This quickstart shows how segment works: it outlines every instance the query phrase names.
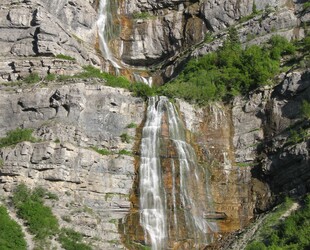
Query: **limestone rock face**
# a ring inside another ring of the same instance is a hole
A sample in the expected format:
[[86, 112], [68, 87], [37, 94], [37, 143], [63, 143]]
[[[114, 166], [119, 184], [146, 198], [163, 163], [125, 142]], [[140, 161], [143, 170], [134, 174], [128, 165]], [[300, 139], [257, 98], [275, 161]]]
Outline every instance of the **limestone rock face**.
[[[4, 80], [15, 80], [30, 72], [40, 72], [43, 76], [48, 73], [52, 73], [48, 67], [41, 65], [48, 60], [52, 59], [39, 59], [42, 57], [54, 57], [60, 54], [69, 56], [73, 58], [81, 65], [88, 63], [99, 64], [100, 61], [94, 48], [97, 34], [96, 25], [97, 14], [91, 3], [79, 0], [71, 1], [48, 1], [32, 0], [30, 1], [5, 1], [1, 4], [0, 11], [0, 22], [1, 26], [0, 31], [0, 61], [1, 67], [0, 77]], [[66, 74], [72, 74], [72, 70], [68, 69], [70, 62], [59, 68]], [[24, 57], [28, 57], [29, 65], [23, 63]], [[71, 63], [75, 70], [79, 70], [80, 67]], [[29, 57], [36, 57], [30, 61]]]
[[[53, 210], [62, 225], [72, 228], [88, 236], [95, 249], [121, 249], [117, 225], [119, 220], [125, 216], [130, 206], [129, 196], [132, 187], [135, 174], [134, 160], [133, 156], [120, 154], [121, 150], [132, 151], [134, 140], [123, 142], [120, 136], [125, 133], [131, 138], [135, 138], [135, 128], [126, 128], [130, 124], [140, 124], [144, 116], [144, 104], [141, 99], [132, 97], [129, 92], [100, 85], [86, 85], [82, 83], [74, 83], [64, 86], [54, 86], [45, 88], [17, 90], [13, 92], [0, 90], [0, 97], [1, 114], [0, 129], [1, 138], [8, 131], [17, 127], [30, 128], [34, 129], [33, 135], [41, 141], [36, 143], [22, 142], [13, 147], [4, 148], [0, 150], [0, 156], [3, 161], [0, 173], [1, 196], [5, 197], [11, 194], [17, 184], [24, 183], [30, 187], [42, 186], [58, 196], [60, 200], [52, 204]], [[107, 155], [102, 155], [96, 152], [92, 147], [106, 149]]]

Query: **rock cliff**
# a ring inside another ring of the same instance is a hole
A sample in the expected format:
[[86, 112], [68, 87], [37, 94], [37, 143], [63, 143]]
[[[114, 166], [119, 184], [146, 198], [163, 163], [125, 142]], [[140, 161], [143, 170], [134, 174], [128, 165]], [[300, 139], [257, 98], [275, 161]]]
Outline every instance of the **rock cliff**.
[[[111, 0], [107, 10], [112, 14], [106, 28], [109, 34], [107, 42], [114, 56], [125, 73], [130, 77], [140, 74], [145, 77], [152, 77], [155, 84], [160, 84], [176, 76], [190, 57], [204, 54], [217, 48], [221, 43], [227, 32], [227, 28], [234, 26], [238, 29], [240, 40], [244, 43], [260, 43], [267, 40], [273, 33], [281, 34], [290, 39], [298, 39], [304, 37], [304, 28], [309, 21], [309, 11], [303, 9], [301, 1], [288, 1], [280, 0], [268, 1], [230, 0], [196, 1], [119, 1]], [[16, 80], [32, 72], [37, 72], [44, 77], [47, 73], [68, 74], [73, 74], [79, 70], [81, 65], [90, 64], [97, 66], [102, 65], [103, 60], [100, 52], [96, 25], [98, 2], [77, 0], [71, 1], [64, 0], [53, 2], [42, 0], [17, 1], [5, 0], [1, 7], [1, 36], [0, 72], [2, 80]], [[74, 61], [54, 59], [59, 55], [70, 56]], [[210, 36], [214, 41], [210, 42]]]
[[[0, 195], [6, 199], [11, 196], [16, 185], [23, 182], [31, 187], [42, 186], [57, 194], [60, 201], [49, 203], [61, 224], [72, 227], [86, 235], [95, 249], [124, 249], [121, 226], [133, 205], [138, 200], [133, 201], [138, 178], [137, 167], [141, 129], [145, 118], [146, 103], [140, 98], [133, 97], [130, 92], [121, 89], [108, 87], [98, 79], [78, 80], [28, 87], [0, 86], [0, 137], [4, 137], [8, 131], [17, 128], [33, 128], [37, 143], [22, 142], [14, 146], [0, 149]], [[193, 146], [198, 156], [198, 160], [211, 174], [210, 181], [215, 210], [226, 214], [227, 218], [218, 222], [220, 230], [218, 238], [247, 226], [257, 213], [266, 211], [286, 195], [302, 195], [310, 190], [309, 147], [309, 121], [301, 117], [301, 103], [305, 100], [310, 100], [310, 73], [308, 68], [293, 70], [280, 76], [276, 87], [265, 87], [251, 92], [248, 97], [236, 97], [231, 104], [213, 103], [202, 109], [178, 99], [175, 104], [187, 130], [187, 139]], [[176, 76], [189, 58], [200, 56], [218, 48], [227, 34], [227, 28], [234, 26], [243, 45], [263, 43], [273, 34], [280, 34], [290, 39], [302, 38], [310, 18], [309, 11], [302, 8], [303, 1], [238, 1], [232, 0], [192, 1], [168, 0], [163, 1], [139, 0], [111, 1], [112, 22], [119, 33], [110, 37], [109, 45], [116, 59], [132, 71], [148, 70], [145, 76], [153, 76], [154, 82], [159, 84]], [[42, 0], [3, 0], [0, 9], [0, 82], [16, 81], [35, 71], [42, 77], [52, 73], [70, 75], [81, 71], [82, 66], [90, 64], [100, 67], [104, 64], [99, 49], [96, 25], [98, 2], [91, 0], [54, 1]]]
[[[145, 106], [141, 99], [132, 97], [128, 92], [99, 85], [87, 85], [83, 83], [73, 83], [65, 86], [61, 85], [36, 89], [18, 89], [7, 91], [1, 89], [1, 121], [0, 129], [2, 137], [9, 130], [18, 127], [35, 129], [34, 135], [40, 140], [36, 143], [24, 142], [12, 147], [2, 149], [0, 154], [3, 161], [0, 177], [2, 198], [8, 196], [17, 184], [24, 183], [30, 187], [42, 186], [59, 196], [59, 201], [53, 204], [53, 210], [62, 224], [75, 228], [90, 238], [96, 249], [120, 249], [117, 221], [126, 215], [126, 211], [130, 208], [129, 196], [135, 172], [132, 156], [121, 154], [121, 150], [131, 151], [133, 140], [127, 143], [122, 141], [121, 134], [126, 133], [134, 138], [135, 128], [127, 128], [129, 124], [140, 124], [143, 118]], [[108, 151], [107, 155], [101, 155], [91, 148], [102, 148]]]

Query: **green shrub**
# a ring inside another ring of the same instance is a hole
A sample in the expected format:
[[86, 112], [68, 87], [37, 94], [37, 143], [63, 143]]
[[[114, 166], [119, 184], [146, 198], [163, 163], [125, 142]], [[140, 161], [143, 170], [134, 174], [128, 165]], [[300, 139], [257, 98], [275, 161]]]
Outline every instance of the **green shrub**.
[[58, 54], [57, 56], [56, 54], [56, 58], [61, 59], [75, 61], [76, 59], [70, 56], [62, 54]]
[[48, 74], [44, 79], [44, 80], [49, 81], [55, 81], [56, 79], [56, 75], [51, 73], [52, 74]]
[[118, 87], [122, 88], [129, 89], [130, 85], [130, 81], [124, 77], [123, 76], [117, 77], [107, 73], [103, 73], [104, 76], [104, 80], [105, 78], [107, 82], [106, 85], [109, 86], [114, 87]]
[[63, 228], [59, 236], [59, 240], [63, 248], [67, 250], [91, 250], [92, 248], [86, 244], [82, 242], [83, 237], [82, 236], [80, 233], [73, 231], [75, 230]]
[[[250, 91], [256, 88], [270, 83], [275, 74], [279, 72], [280, 66], [279, 57], [285, 55], [294, 53], [295, 47], [284, 38], [277, 36], [272, 37], [269, 42], [264, 48], [254, 45], [243, 49], [238, 38], [238, 34], [234, 28], [230, 28], [228, 33], [228, 37], [221, 48], [217, 51], [206, 55], [197, 59], [193, 59], [189, 61], [180, 75], [172, 81], [160, 87], [156, 91], [160, 94], [165, 95], [170, 98], [182, 98], [188, 101], [196, 103], [200, 105], [204, 105], [211, 101], [220, 100], [226, 101], [239, 94], [246, 94]], [[147, 94], [142, 93], [143, 96], [148, 96], [153, 93], [151, 92]]]
[[29, 199], [20, 206], [18, 208], [18, 216], [23, 219], [27, 221], [28, 227], [30, 232], [35, 235], [35, 239], [44, 239], [52, 235], [55, 235], [58, 231], [58, 222], [56, 217], [52, 213], [51, 209], [48, 207], [43, 205], [43, 203], [41, 202]]
[[309, 102], [306, 100], [305, 99], [302, 103], [301, 109], [301, 113], [304, 118], [306, 119], [310, 119], [310, 102]]
[[60, 81], [66, 81], [75, 77], [68, 75], [60, 75], [56, 78]]
[[111, 153], [109, 150], [105, 149], [100, 149], [96, 147], [91, 147], [91, 149], [92, 149], [98, 153], [102, 155], [110, 155]]
[[294, 144], [292, 145], [299, 143], [308, 138], [308, 131], [303, 129], [297, 129], [299, 130], [293, 129], [291, 129], [290, 132], [287, 142], [287, 144]]
[[309, 35], [307, 36], [303, 39], [303, 42], [304, 50], [309, 53], [310, 49], [310, 36]]
[[259, 242], [255, 241], [253, 242], [246, 247], [246, 250], [267, 250], [267, 248], [263, 242]]
[[38, 74], [39, 73], [31, 73], [23, 79], [24, 82], [28, 84], [33, 84], [39, 82], [41, 79]]
[[118, 154], [121, 155], [125, 155], [132, 156], [132, 152], [124, 149], [120, 150]]
[[295, 53], [296, 49], [296, 48], [293, 43], [290, 43], [287, 39], [283, 37], [278, 35], [273, 35], [269, 41], [270, 46], [270, 54], [271, 58], [275, 60], [279, 60], [281, 57], [282, 56], [291, 54]]
[[131, 136], [130, 136], [126, 133], [124, 133], [120, 135], [121, 141], [123, 142], [130, 143], [131, 139], [132, 139]]
[[265, 249], [267, 250], [288, 249], [292, 250], [309, 249], [310, 245], [310, 237], [309, 239], [310, 231], [310, 195], [308, 195], [305, 200], [305, 203], [302, 208], [294, 212], [288, 217], [283, 221], [279, 219], [281, 214], [282, 214], [292, 205], [292, 201], [284, 203], [280, 208], [281, 213], [277, 211], [276, 214], [271, 217], [272, 222], [270, 224], [270, 220], [268, 217], [267, 223], [264, 223], [262, 236], [264, 240], [263, 242], [259, 242], [255, 241], [249, 244], [246, 248], [246, 250]]
[[149, 99], [147, 98], [154, 95], [155, 95], [156, 91], [155, 88], [153, 88], [141, 82], [137, 82], [130, 85], [129, 90], [133, 92], [134, 96], [141, 97], [145, 100]]
[[137, 124], [133, 123], [131, 123], [127, 125], [126, 128], [137, 128]]
[[33, 130], [31, 129], [23, 129], [17, 128], [17, 129], [7, 132], [7, 136], [3, 138], [0, 138], [0, 148], [9, 146], [14, 145], [15, 145], [20, 142], [26, 141], [35, 142], [37, 141], [32, 135]]
[[133, 18], [136, 19], [148, 19], [154, 17], [148, 12], [136, 12], [134, 13], [133, 14]]
[[303, 9], [306, 10], [310, 8], [310, 2], [305, 2], [303, 5]]
[[90, 65], [83, 67], [84, 71], [74, 76], [74, 78], [98, 78], [104, 80], [106, 80], [106, 85], [108, 86], [115, 87], [126, 88], [128, 89], [130, 85], [130, 82], [126, 78], [121, 76], [119, 77], [109, 74], [105, 72], [101, 72], [100, 69], [94, 67]]
[[25, 249], [26, 250], [27, 245], [22, 231], [20, 225], [18, 225], [15, 221], [10, 218], [7, 211], [5, 207], [1, 206], [0, 207], [0, 248], [3, 250], [7, 250], [12, 249], [21, 250]]
[[19, 184], [14, 192], [12, 200], [15, 207], [16, 207], [18, 216], [26, 221], [30, 232], [35, 235], [36, 240], [43, 240], [50, 236], [55, 235], [58, 231], [58, 222], [56, 217], [52, 213], [51, 209], [43, 204], [43, 199], [47, 192], [47, 191], [42, 188], [36, 188], [33, 192], [23, 184]]
[[76, 75], [75, 76], [75, 77], [80, 78], [97, 78], [104, 79], [104, 74], [100, 71], [101, 70], [90, 65], [87, 66], [84, 66], [83, 69], [84, 71]]

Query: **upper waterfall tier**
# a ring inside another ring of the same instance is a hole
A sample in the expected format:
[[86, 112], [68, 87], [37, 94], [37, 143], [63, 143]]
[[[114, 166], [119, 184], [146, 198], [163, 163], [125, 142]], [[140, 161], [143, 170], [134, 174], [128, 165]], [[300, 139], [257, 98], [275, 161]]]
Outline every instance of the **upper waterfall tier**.
[[109, 4], [108, 0], [100, 0], [99, 11], [99, 17], [97, 23], [98, 29], [98, 33], [100, 40], [100, 48], [103, 54], [104, 58], [110, 62], [113, 66], [113, 67], [117, 69], [121, 68], [115, 59], [111, 52], [108, 44], [107, 35], [109, 32], [109, 28], [110, 28], [108, 24], [111, 20], [112, 17], [110, 12], [108, 8]]

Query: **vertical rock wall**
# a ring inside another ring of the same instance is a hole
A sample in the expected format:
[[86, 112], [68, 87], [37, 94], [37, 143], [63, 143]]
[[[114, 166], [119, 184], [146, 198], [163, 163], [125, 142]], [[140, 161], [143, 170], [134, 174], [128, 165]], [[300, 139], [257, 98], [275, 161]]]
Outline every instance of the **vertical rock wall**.
[[[49, 204], [62, 226], [73, 228], [86, 236], [95, 249], [122, 249], [117, 225], [119, 220], [124, 217], [130, 206], [129, 196], [135, 174], [134, 160], [132, 155], [121, 154], [121, 150], [131, 152], [135, 135], [135, 128], [128, 128], [129, 124], [140, 124], [144, 115], [144, 104], [141, 99], [132, 97], [128, 91], [97, 85], [86, 85], [82, 83], [63, 85], [34, 89], [9, 89], [0, 91], [0, 136], [4, 137], [6, 132], [17, 127], [34, 129], [33, 135], [39, 139], [37, 143], [23, 142], [13, 146], [0, 149], [1, 166], [0, 171], [0, 195], [6, 199], [10, 197], [17, 184], [24, 183], [31, 188], [42, 186], [58, 196], [59, 200]], [[93, 148], [103, 149], [107, 152], [104, 156], [96, 152]], [[126, 141], [122, 140], [121, 134], [126, 134], [130, 140]]]

